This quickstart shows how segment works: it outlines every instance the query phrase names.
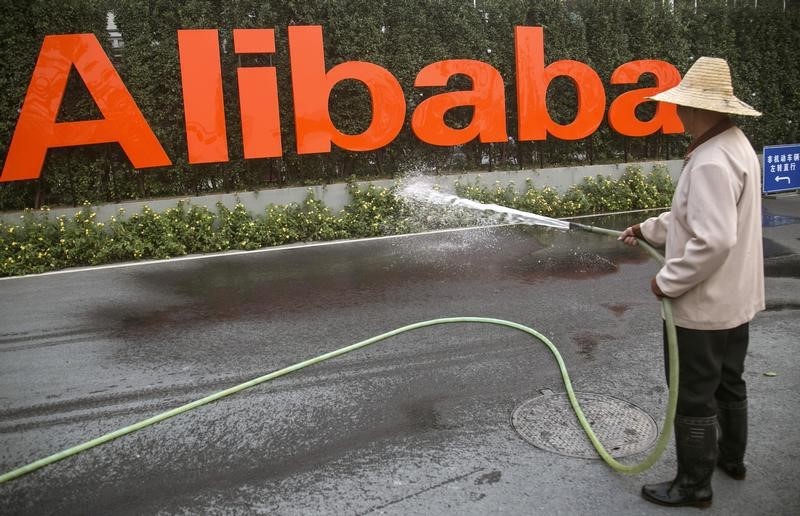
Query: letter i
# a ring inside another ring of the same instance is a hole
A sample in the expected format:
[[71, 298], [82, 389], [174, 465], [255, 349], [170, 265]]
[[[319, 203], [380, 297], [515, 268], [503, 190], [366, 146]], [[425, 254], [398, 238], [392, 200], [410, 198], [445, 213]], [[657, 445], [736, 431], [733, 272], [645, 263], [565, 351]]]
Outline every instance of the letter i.
[[[282, 155], [276, 70], [275, 67], [249, 67], [237, 69], [243, 144], [245, 158], [255, 158], [278, 157]], [[234, 50], [235, 54], [267, 53], [275, 53], [274, 29], [233, 29]]]

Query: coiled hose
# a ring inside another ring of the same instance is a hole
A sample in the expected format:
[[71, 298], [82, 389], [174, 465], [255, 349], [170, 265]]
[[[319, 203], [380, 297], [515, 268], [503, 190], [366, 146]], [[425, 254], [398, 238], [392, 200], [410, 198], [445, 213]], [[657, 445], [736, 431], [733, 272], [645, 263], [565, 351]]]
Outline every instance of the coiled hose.
[[[677, 339], [669, 299], [662, 298], [662, 310], [667, 330], [669, 369], [669, 394], [666, 414], [662, 431], [652, 451], [641, 463], [630, 465], [620, 463], [609, 454], [600, 442], [587, 420], [574, 393], [571, 382], [561, 355], [549, 339], [532, 328], [507, 320], [477, 317], [457, 317], [436, 319], [411, 324], [293, 365], [205, 397], [146, 419], [15, 469], [0, 476], [0, 484], [7, 482], [71, 456], [191, 410], [244, 390], [315, 364], [325, 361], [403, 333], [440, 324], [469, 323], [490, 324], [512, 328], [532, 336], [546, 345], [556, 360], [572, 407], [584, 431], [601, 458], [614, 470], [628, 474], [635, 474], [647, 470], [660, 458], [670, 439], [677, 404], [678, 362]], [[570, 228], [614, 236], [622, 234], [617, 231], [574, 223], [570, 223]], [[663, 263], [663, 257], [644, 241], [638, 242], [653, 257]]]

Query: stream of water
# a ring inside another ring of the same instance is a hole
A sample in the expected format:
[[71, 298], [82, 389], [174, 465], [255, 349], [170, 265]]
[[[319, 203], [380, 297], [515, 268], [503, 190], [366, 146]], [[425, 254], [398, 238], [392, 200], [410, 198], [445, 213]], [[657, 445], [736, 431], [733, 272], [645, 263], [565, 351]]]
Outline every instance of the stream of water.
[[569, 230], [569, 222], [515, 209], [495, 204], [486, 204], [439, 191], [431, 183], [424, 181], [415, 181], [398, 190], [398, 195], [405, 199], [431, 205], [456, 207], [480, 213], [491, 220], [498, 223], [521, 224], [551, 227], [564, 230]]

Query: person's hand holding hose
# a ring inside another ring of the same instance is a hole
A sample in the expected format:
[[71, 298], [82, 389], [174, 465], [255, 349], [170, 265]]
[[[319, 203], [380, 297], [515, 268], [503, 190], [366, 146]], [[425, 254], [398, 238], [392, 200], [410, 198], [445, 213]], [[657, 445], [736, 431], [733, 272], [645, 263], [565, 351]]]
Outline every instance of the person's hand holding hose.
[[[619, 235], [618, 239], [627, 245], [632, 246], [638, 245], [638, 240], [640, 239], [646, 241], [641, 231], [639, 223], [627, 228]], [[653, 277], [650, 284], [651, 292], [660, 299], [665, 297], [670, 298], [660, 288], [655, 277]]]
[[636, 224], [627, 228], [626, 228], [618, 238], [621, 241], [627, 245], [634, 246], [638, 245], [638, 239], [645, 240], [640, 228], [640, 224]]

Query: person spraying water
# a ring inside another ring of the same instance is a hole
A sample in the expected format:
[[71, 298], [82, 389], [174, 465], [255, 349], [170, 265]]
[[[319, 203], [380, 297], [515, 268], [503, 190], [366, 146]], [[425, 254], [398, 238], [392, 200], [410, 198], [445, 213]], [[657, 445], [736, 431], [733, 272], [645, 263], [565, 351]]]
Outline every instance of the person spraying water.
[[701, 57], [691, 67], [679, 85], [656, 95], [651, 99], [677, 105], [677, 112], [688, 134], [692, 137], [670, 211], [626, 229], [620, 237], [629, 246], [644, 241], [665, 247], [667, 261], [650, 283], [651, 291], [660, 299], [673, 299], [680, 349], [680, 381], [675, 429], [678, 470], [673, 480], [642, 486], [642, 496], [648, 501], [662, 505], [709, 507], [712, 502], [711, 478], [717, 465], [732, 479], [744, 480], [746, 475], [744, 457], [747, 441], [747, 389], [743, 375], [749, 340], [749, 323], [765, 306], [761, 208], [761, 177], [758, 157], [744, 133], [734, 124], [728, 115], [761, 116], [759, 112], [734, 96], [729, 65], [724, 59]]

